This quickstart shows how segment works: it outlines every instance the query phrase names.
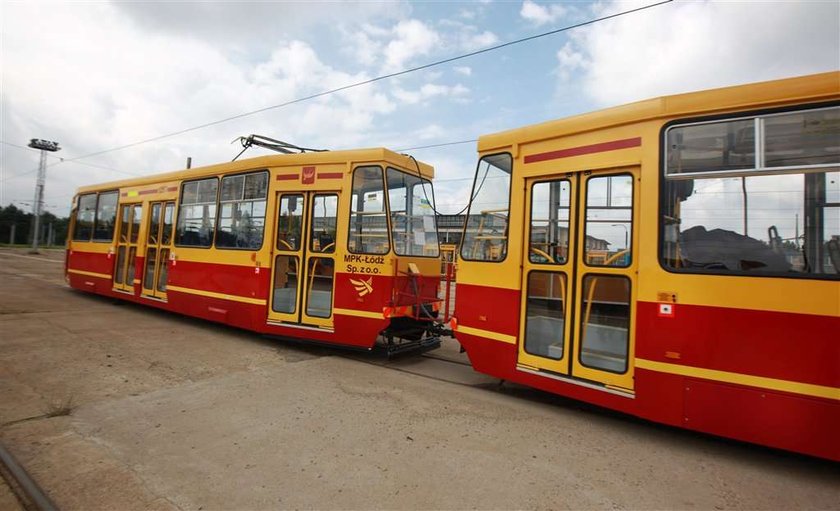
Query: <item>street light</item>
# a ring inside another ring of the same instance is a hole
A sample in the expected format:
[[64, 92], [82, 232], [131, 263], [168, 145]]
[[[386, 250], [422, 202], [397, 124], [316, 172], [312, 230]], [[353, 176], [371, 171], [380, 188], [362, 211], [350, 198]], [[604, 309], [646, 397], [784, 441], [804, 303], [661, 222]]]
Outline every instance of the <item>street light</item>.
[[629, 232], [628, 227], [624, 224], [611, 224], [611, 226], [623, 227], [625, 231], [625, 244], [624, 249], [629, 249], [629, 243], [628, 245], [629, 237]]
[[55, 152], [60, 150], [58, 142], [50, 141], [39, 139], [30, 139], [29, 147], [40, 150], [40, 160], [36, 185], [33, 208], [34, 224], [33, 241], [31, 253], [38, 253], [41, 209], [43, 205], [43, 193], [45, 184], [46, 172], [46, 164], [47, 152]]

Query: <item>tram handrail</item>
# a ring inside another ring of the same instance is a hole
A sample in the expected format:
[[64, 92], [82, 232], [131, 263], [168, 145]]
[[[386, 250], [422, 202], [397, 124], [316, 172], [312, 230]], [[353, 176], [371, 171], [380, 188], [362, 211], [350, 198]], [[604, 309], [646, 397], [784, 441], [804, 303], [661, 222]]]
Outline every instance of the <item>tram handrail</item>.
[[[310, 274], [310, 278], [309, 285], [307, 291], [307, 297], [311, 293], [314, 284], [314, 280], [319, 262], [319, 258], [315, 258], [314, 264], [312, 265], [312, 269]], [[330, 248], [335, 246], [335, 242], [333, 242], [328, 244], [322, 249], [316, 253], [326, 253]]]
[[[596, 286], [598, 281], [598, 277], [594, 277], [587, 296], [587, 305], [580, 338], [582, 343], [585, 336], [586, 328], [589, 322], [591, 311], [592, 300]], [[628, 253], [631, 249], [627, 248], [611, 256], [604, 261], [604, 266], [606, 266]]]
[[546, 252], [542, 250], [532, 246], [531, 248], [530, 246], [530, 251], [535, 253], [541, 256], [546, 258], [550, 263], [554, 264], [555, 262], [554, 258], [551, 256]]

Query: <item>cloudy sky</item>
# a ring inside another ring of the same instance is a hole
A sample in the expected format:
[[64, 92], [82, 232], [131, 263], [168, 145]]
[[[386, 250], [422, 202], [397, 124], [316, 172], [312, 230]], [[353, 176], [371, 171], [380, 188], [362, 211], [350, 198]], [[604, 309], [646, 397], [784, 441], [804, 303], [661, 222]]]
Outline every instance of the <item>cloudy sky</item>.
[[[674, 2], [570, 31], [334, 94], [118, 150], [112, 149], [283, 103], [323, 91], [649, 4], [656, 0], [581, 2], [486, 1], [468, 2], [69, 2], [61, 3], [1, 2], [0, 14], [0, 204], [31, 208], [39, 153], [24, 146], [34, 137], [58, 141], [64, 149], [51, 158], [44, 201], [49, 211], [65, 215], [76, 186], [182, 168], [188, 155], [196, 166], [231, 160], [239, 150], [230, 140], [253, 132], [306, 146], [334, 149], [379, 146], [401, 149], [475, 139], [479, 135], [660, 95], [840, 69], [840, 4], [836, 1]], [[436, 189], [440, 211], [454, 212], [464, 207], [475, 163], [475, 142], [409, 151], [437, 168]], [[69, 160], [101, 151], [107, 152], [73, 161]]]

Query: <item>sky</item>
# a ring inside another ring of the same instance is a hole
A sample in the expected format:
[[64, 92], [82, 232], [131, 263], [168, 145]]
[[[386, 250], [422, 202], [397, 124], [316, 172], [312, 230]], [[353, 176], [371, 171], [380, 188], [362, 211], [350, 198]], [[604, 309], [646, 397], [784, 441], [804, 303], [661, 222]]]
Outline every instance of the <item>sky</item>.
[[[481, 135], [657, 96], [840, 69], [840, 1], [747, 2], [676, 1], [631, 14], [333, 94], [117, 150], [112, 149], [254, 111], [331, 89], [650, 4], [656, 1], [551, 2], [517, 1], [427, 2], [16, 2], [2, 0], [0, 7], [0, 203], [31, 210], [39, 153], [26, 147], [31, 137], [58, 141], [63, 150], [50, 156], [44, 202], [48, 211], [65, 216], [77, 186], [181, 169], [189, 156], [195, 166], [229, 161], [242, 149], [231, 140], [254, 133], [309, 147], [335, 149], [384, 146], [395, 150], [473, 140]], [[406, 151], [436, 168], [435, 194], [441, 213], [455, 213], [466, 204], [475, 167], [476, 142]], [[243, 157], [269, 153], [252, 148]]]

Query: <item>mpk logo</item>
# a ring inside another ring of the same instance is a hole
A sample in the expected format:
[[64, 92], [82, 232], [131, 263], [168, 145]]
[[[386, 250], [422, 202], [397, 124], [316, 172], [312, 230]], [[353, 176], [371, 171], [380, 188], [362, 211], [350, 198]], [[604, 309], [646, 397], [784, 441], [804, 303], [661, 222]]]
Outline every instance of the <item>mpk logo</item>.
[[373, 291], [372, 280], [371, 276], [367, 281], [350, 279], [350, 281], [357, 293], [358, 293], [359, 297], [363, 297], [369, 294]]

